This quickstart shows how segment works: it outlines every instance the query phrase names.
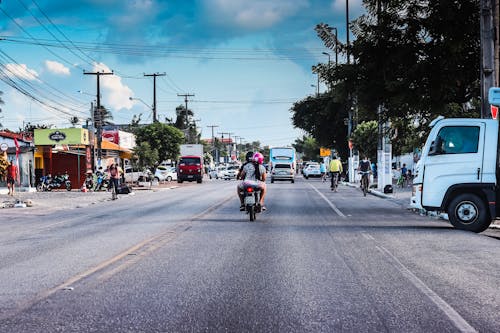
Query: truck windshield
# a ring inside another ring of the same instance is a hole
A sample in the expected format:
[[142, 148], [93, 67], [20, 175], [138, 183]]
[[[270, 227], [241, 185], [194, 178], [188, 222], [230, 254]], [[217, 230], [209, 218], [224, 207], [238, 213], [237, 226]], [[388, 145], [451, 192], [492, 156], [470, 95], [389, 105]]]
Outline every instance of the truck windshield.
[[183, 158], [180, 160], [180, 164], [191, 165], [199, 165], [200, 163], [200, 159], [196, 158]]

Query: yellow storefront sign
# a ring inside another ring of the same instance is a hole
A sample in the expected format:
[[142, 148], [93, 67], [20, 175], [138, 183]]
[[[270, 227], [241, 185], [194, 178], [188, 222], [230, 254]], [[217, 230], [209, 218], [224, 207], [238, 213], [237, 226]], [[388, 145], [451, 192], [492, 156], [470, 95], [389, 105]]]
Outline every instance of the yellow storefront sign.
[[64, 129], [34, 129], [34, 145], [74, 145], [78, 144], [89, 145], [89, 134], [87, 129], [79, 128], [68, 128]]
[[325, 157], [330, 156], [331, 152], [331, 150], [326, 148], [320, 147], [320, 157]]

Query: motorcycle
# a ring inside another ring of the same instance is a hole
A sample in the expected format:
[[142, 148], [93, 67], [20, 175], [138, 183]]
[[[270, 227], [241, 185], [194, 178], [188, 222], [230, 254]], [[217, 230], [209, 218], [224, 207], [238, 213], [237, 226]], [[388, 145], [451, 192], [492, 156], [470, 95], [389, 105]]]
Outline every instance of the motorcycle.
[[96, 174], [96, 179], [95, 184], [94, 191], [98, 191], [107, 189], [109, 185], [109, 180], [106, 174], [98, 171]]
[[245, 181], [243, 184], [243, 196], [244, 200], [245, 212], [249, 215], [250, 221], [256, 221], [256, 213], [261, 213], [260, 198], [261, 190], [257, 182], [249, 181]]
[[51, 191], [52, 189], [52, 187], [50, 185], [52, 178], [50, 174], [40, 177], [40, 180], [36, 187], [36, 188], [38, 192], [47, 191]]
[[93, 176], [92, 172], [88, 172], [86, 175], [85, 181], [85, 185], [86, 189], [92, 191], [94, 187], [94, 174]]
[[50, 187], [55, 188], [59, 188], [63, 186], [65, 187], [67, 191], [71, 191], [71, 182], [67, 173], [65, 173], [61, 175], [56, 175], [49, 184]]

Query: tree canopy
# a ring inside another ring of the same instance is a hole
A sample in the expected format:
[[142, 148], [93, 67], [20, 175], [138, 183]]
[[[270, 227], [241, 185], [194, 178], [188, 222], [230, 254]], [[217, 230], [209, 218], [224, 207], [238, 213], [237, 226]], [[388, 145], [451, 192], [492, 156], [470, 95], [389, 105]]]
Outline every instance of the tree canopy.
[[[480, 3], [474, 0], [448, 0], [434, 1], [412, 0], [364, 0], [365, 14], [352, 22], [350, 26], [355, 38], [351, 45], [339, 45], [342, 53], [350, 52], [351, 64], [319, 64], [313, 67], [319, 76], [330, 88], [328, 92], [316, 97], [308, 97], [294, 104], [291, 109], [294, 126], [303, 129], [322, 145], [343, 151], [347, 141], [347, 127], [344, 121], [349, 110], [353, 111], [354, 124], [372, 120], [390, 123], [394, 153], [408, 152], [422, 145], [427, 133], [427, 124], [438, 115], [449, 117], [478, 117], [480, 113], [479, 67], [480, 61]], [[321, 37], [326, 46], [334, 50], [335, 45], [328, 34]], [[340, 146], [334, 148], [333, 142]]]
[[[176, 159], [180, 153], [179, 148], [180, 144], [184, 143], [184, 136], [182, 132], [173, 126], [157, 122], [140, 127], [136, 127], [133, 132], [136, 136], [136, 144], [139, 150], [149, 151], [149, 154], [157, 154], [157, 158], [154, 166], [158, 165], [161, 161], [169, 159]], [[148, 145], [143, 145], [143, 143], [148, 143]], [[137, 155], [141, 156], [142, 152]], [[152, 159], [148, 157], [148, 159], [153, 160], [155, 159]]]

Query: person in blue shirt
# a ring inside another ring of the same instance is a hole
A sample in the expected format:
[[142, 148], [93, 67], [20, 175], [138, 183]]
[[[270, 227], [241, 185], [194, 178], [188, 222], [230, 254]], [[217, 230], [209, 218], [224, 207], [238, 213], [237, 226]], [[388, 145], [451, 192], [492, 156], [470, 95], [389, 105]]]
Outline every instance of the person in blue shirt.
[[320, 168], [321, 178], [324, 183], [326, 180], [326, 166], [324, 162], [324, 159], [321, 159], [320, 166]]

